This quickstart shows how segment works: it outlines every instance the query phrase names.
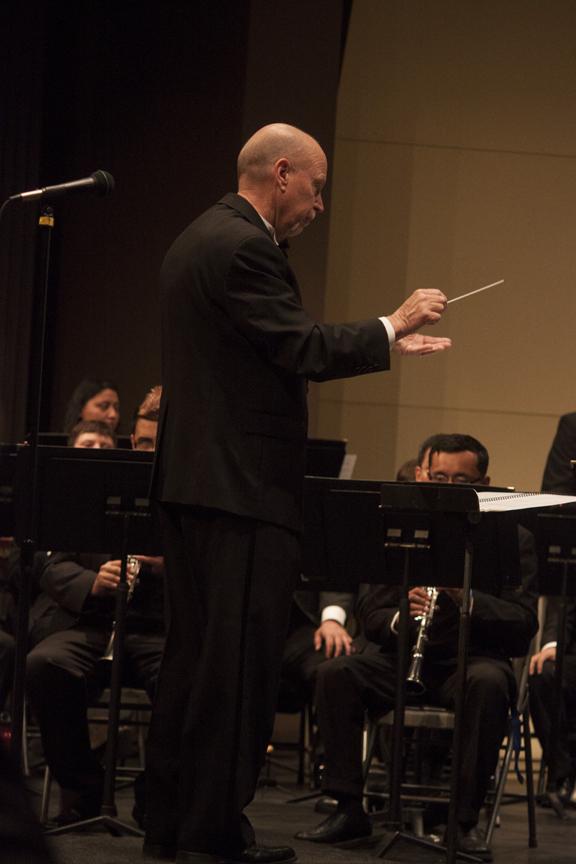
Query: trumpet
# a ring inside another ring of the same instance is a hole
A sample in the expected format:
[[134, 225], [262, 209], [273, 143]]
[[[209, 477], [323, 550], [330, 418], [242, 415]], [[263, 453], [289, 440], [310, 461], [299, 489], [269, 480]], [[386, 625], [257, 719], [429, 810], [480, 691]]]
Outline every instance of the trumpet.
[[412, 650], [410, 663], [406, 680], [406, 689], [409, 694], [414, 695], [421, 695], [426, 689], [421, 676], [421, 671], [425, 648], [428, 641], [430, 628], [434, 615], [436, 607], [436, 602], [439, 592], [437, 588], [432, 586], [426, 586], [426, 590], [430, 603], [428, 611], [414, 619], [419, 624], [416, 640]]
[[[132, 598], [138, 579], [139, 574], [141, 567], [141, 561], [133, 555], [127, 556], [126, 576], [128, 584], [128, 588], [126, 598], [127, 605]], [[116, 629], [116, 621], [114, 621], [110, 638], [105, 653], [100, 660], [112, 662], [114, 654], [114, 644]]]

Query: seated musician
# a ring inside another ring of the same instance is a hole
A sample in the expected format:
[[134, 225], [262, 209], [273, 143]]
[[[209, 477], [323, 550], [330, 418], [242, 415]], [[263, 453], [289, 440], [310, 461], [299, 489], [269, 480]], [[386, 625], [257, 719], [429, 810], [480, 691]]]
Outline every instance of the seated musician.
[[318, 666], [327, 659], [351, 652], [352, 638], [345, 626], [352, 611], [355, 599], [354, 594], [343, 592], [315, 592], [303, 590], [295, 592], [291, 608], [289, 628], [284, 648], [282, 667], [282, 680], [287, 682], [309, 699], [313, 700]]
[[74, 426], [69, 435], [67, 443], [69, 447], [88, 449], [112, 449], [116, 447], [116, 439], [115, 434], [106, 422], [98, 420], [81, 420]]
[[530, 707], [535, 730], [543, 750], [543, 755], [548, 767], [547, 790], [548, 801], [559, 815], [563, 816], [564, 807], [570, 803], [576, 776], [576, 751], [570, 748], [569, 733], [574, 727], [576, 716], [576, 601], [572, 598], [567, 599], [567, 611], [562, 689], [558, 720], [558, 739], [552, 740], [552, 721], [554, 706], [554, 684], [559, 616], [559, 598], [550, 596], [547, 601], [546, 613], [542, 636], [542, 649], [530, 659]]
[[[27, 686], [33, 710], [39, 724], [46, 761], [61, 788], [61, 811], [54, 821], [61, 825], [99, 815], [103, 789], [103, 770], [98, 757], [91, 749], [87, 716], [88, 702], [108, 683], [110, 663], [105, 659], [113, 627], [115, 597], [120, 578], [121, 562], [105, 554], [38, 553], [38, 571], [43, 594], [37, 602], [52, 598], [38, 624], [43, 637], [34, 645], [27, 658]], [[161, 558], [133, 556], [141, 563], [136, 585], [127, 608], [124, 650], [124, 676], [129, 685], [143, 687], [152, 697], [154, 690], [164, 644], [163, 587], [163, 562]], [[145, 399], [137, 413], [134, 435], [138, 437], [140, 416], [146, 414], [146, 437], [151, 437], [154, 446], [156, 433], [152, 411]]]
[[576, 495], [576, 472], [572, 469], [571, 460], [576, 459], [576, 412], [562, 415], [559, 420], [556, 433], [547, 458], [542, 483], [542, 491], [560, 494]]
[[[362, 806], [362, 737], [365, 709], [378, 717], [394, 707], [397, 666], [398, 589], [377, 585], [362, 587], [358, 603], [358, 614], [365, 636], [372, 641], [349, 656], [340, 657], [319, 667], [316, 698], [320, 732], [324, 741], [327, 767], [322, 788], [338, 800], [337, 811], [313, 829], [299, 833], [298, 838], [330, 844], [371, 834], [371, 823]], [[534, 594], [506, 586], [499, 597], [473, 590], [470, 641], [464, 716], [464, 748], [458, 809], [458, 849], [492, 860], [478, 824], [479, 814], [506, 728], [509, 705], [515, 686], [510, 657], [524, 655], [537, 628]], [[421, 671], [430, 704], [454, 707], [457, 637], [461, 589], [440, 589]], [[468, 435], [434, 435], [421, 446], [416, 474], [417, 481], [487, 484], [488, 453], [481, 443]], [[526, 585], [535, 577], [536, 565], [531, 535], [524, 531], [521, 546], [522, 575]], [[425, 588], [414, 588], [409, 591], [410, 615], [415, 619], [430, 605]], [[412, 621], [413, 636], [418, 626]]]

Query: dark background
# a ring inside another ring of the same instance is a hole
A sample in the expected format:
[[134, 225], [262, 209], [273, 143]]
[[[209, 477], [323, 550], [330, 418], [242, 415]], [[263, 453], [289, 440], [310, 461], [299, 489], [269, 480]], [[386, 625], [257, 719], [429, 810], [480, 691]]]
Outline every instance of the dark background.
[[[54, 203], [55, 226], [52, 232], [46, 360], [41, 428], [59, 431], [70, 392], [83, 376], [110, 378], [118, 383], [122, 406], [121, 431], [128, 432], [132, 413], [149, 387], [160, 381], [160, 353], [156, 280], [162, 258], [173, 239], [195, 216], [235, 186], [235, 159], [243, 141], [264, 123], [283, 121], [302, 127], [319, 139], [331, 160], [339, 71], [352, 0], [213, 0], [207, 3], [188, 0], [63, 3], [25, 2], [3, 6], [0, 197], [83, 177], [102, 167], [114, 175], [117, 187], [112, 197], [69, 196]], [[0, 441], [21, 440], [29, 425], [28, 385], [31, 356], [38, 354], [39, 345], [31, 330], [38, 205], [17, 202], [6, 209], [0, 227]], [[327, 214], [294, 243], [290, 256], [302, 284], [306, 306], [313, 315], [322, 315], [329, 222]]]

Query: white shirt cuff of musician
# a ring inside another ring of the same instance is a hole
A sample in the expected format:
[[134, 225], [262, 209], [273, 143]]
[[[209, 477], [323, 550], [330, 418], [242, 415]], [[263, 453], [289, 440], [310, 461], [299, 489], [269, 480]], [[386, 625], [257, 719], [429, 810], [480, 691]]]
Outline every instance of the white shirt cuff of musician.
[[550, 641], [541, 647], [540, 651], [542, 651], [548, 648], [557, 648], [557, 641]]
[[328, 620], [332, 620], [337, 622], [343, 627], [345, 626], [347, 614], [343, 608], [336, 605], [326, 606], [322, 611], [321, 618], [322, 623]]
[[396, 340], [396, 334], [393, 326], [388, 318], [383, 316], [378, 319], [381, 321], [387, 332], [388, 337], [390, 346], [394, 344]]

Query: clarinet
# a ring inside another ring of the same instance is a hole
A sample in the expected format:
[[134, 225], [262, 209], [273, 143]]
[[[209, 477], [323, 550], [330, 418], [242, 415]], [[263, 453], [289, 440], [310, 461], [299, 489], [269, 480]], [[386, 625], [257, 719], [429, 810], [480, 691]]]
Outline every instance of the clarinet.
[[[126, 572], [128, 584], [128, 588], [126, 598], [127, 605], [133, 596], [141, 566], [141, 562], [134, 556], [127, 556], [127, 567]], [[102, 661], [113, 661], [113, 650], [116, 627], [116, 622], [114, 621], [110, 638], [105, 652], [101, 659]]]
[[438, 588], [429, 585], [426, 590], [430, 603], [428, 611], [414, 619], [419, 623], [417, 637], [411, 653], [411, 659], [406, 681], [406, 689], [409, 694], [414, 695], [421, 695], [426, 689], [421, 676], [422, 664], [426, 645], [428, 641], [430, 627], [434, 616], [438, 594]]

